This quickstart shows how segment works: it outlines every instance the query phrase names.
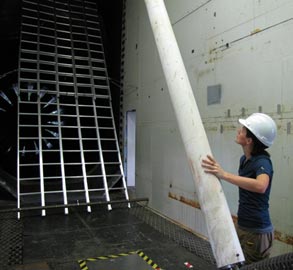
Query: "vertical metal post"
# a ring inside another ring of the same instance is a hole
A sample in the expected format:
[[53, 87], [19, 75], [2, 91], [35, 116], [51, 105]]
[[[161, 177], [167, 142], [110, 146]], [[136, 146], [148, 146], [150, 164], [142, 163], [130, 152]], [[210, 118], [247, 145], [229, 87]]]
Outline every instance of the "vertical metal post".
[[[59, 144], [59, 150], [60, 162], [62, 185], [63, 201], [66, 206], [68, 204], [67, 189], [66, 182], [65, 169], [65, 165], [63, 151], [62, 129], [61, 126], [62, 121], [61, 116], [60, 95], [59, 72], [58, 73], [59, 68], [58, 63], [58, 43], [57, 38], [54, 39], [55, 51], [55, 57], [54, 55], [55, 61], [55, 72], [56, 70], [55, 77], [56, 82], [57, 100], [56, 98], [57, 106], [58, 134], [59, 134], [58, 138]], [[57, 33], [56, 28], [57, 30], [56, 19], [56, 15], [54, 17], [54, 27], [55, 37], [57, 37]], [[69, 211], [68, 208], [64, 208], [64, 213], [68, 215]], [[54, 5], [54, 9], [55, 15], [56, 13], [56, 8]]]
[[[97, 151], [99, 152], [100, 166], [102, 174], [103, 179], [103, 183], [105, 192], [106, 200], [108, 203], [110, 200], [109, 189], [107, 179], [107, 174], [106, 172], [102, 146], [100, 134], [100, 129], [98, 121], [97, 109], [96, 100], [95, 85], [93, 68], [92, 63], [90, 66], [89, 64], [90, 77], [91, 81], [92, 105], [93, 112], [95, 123], [96, 133], [98, 145], [98, 147]], [[87, 34], [86, 39], [87, 37], [87, 47], [89, 54], [90, 59], [92, 59], [91, 51], [90, 46], [90, 42]], [[107, 206], [108, 210], [112, 210], [112, 206], [113, 205], [109, 204]]]
[[[20, 102], [21, 98], [20, 91], [20, 68], [18, 71], [18, 84], [17, 82], [18, 87], [17, 106], [17, 112], [18, 110], [17, 119], [17, 207], [19, 210], [20, 206], [20, 166], [20, 135], [20, 126], [19, 128], [20, 120]], [[20, 219], [20, 212], [17, 212], [17, 218]], [[19, 53], [19, 58], [20, 56], [20, 51]]]
[[[39, 160], [40, 178], [40, 182], [41, 200], [41, 205], [44, 206], [45, 206], [45, 191], [44, 184], [45, 186], [44, 179], [44, 170], [42, 146], [42, 116], [40, 100], [40, 96], [38, 94], [38, 101], [37, 99], [38, 105], [38, 131], [39, 155]], [[42, 216], [45, 216], [46, 214], [46, 210], [42, 209]]]
[[[128, 190], [127, 189], [127, 185], [126, 183], [124, 171], [121, 158], [120, 150], [119, 146], [118, 139], [115, 126], [115, 120], [114, 118], [112, 106], [111, 107], [111, 116], [114, 129], [114, 133], [116, 145], [117, 150], [118, 154], [118, 158], [120, 171], [122, 179], [123, 189], [124, 187], [124, 193], [127, 201], [128, 200], [129, 200]], [[131, 207], [130, 203], [128, 203], [128, 207], [130, 208]], [[109, 94], [110, 96], [110, 91]]]
[[[75, 56], [74, 50], [72, 50], [72, 56], [73, 82], [75, 94], [75, 104], [76, 114], [78, 133], [79, 145], [81, 161], [81, 165], [82, 171], [85, 195], [86, 202], [89, 203], [90, 201], [89, 191], [88, 187], [87, 176], [85, 160], [84, 154], [83, 143], [83, 138], [81, 124], [81, 118], [79, 110], [79, 103], [78, 99], [79, 99], [77, 83], [76, 69]], [[72, 22], [70, 24], [71, 45], [73, 49], [74, 47], [74, 40]], [[87, 206], [87, 211], [91, 213], [91, 206]], [[70, 3], [69, 5], [69, 9], [71, 12], [72, 7]]]
[[[110, 200], [109, 190], [108, 185], [106, 172], [103, 154], [102, 144], [101, 141], [99, 128], [98, 119], [96, 108], [95, 99], [93, 98], [92, 100], [95, 123], [96, 129], [96, 133], [98, 142], [100, 162], [103, 180], [104, 187], [106, 199], [107, 202], [111, 201]], [[107, 205], [108, 209], [108, 210], [112, 210], [112, 205], [110, 204]], [[94, 91], [94, 90], [95, 89], [91, 90]]]
[[[65, 169], [63, 151], [63, 142], [62, 138], [61, 119], [61, 110], [60, 103], [59, 88], [58, 77], [56, 74], [56, 85], [58, 94], [57, 101], [57, 108], [58, 126], [58, 130], [59, 138], [58, 136], [59, 144], [59, 150], [61, 171], [62, 183], [63, 201], [66, 206], [68, 204], [67, 191], [65, 173]], [[65, 214], [68, 214], [68, 208], [65, 208], [64, 210]], [[56, 66], [56, 72], [58, 69], [57, 64]]]
[[239, 263], [245, 260], [235, 229], [222, 187], [218, 179], [214, 176], [210, 174], [206, 174], [201, 167], [201, 159], [211, 152], [209, 144], [193, 93], [175, 37], [163, 0], [145, 0], [148, 13], [166, 80], [168, 86], [171, 99], [185, 148], [188, 160], [193, 176], [195, 183], [197, 195], [206, 221], [209, 238], [216, 261], [219, 268], [226, 268], [233, 264]]
[[[44, 169], [43, 159], [42, 142], [42, 114], [41, 101], [41, 97], [39, 94], [37, 97], [38, 117], [38, 141], [39, 147], [38, 152], [39, 150], [39, 161], [40, 177], [40, 181], [41, 201], [41, 205], [45, 207], [45, 190]], [[37, 89], [40, 89], [40, 38], [40, 30], [38, 26], [37, 45], [37, 74]], [[46, 210], [42, 208], [42, 216], [46, 216]], [[40, 24], [39, 17], [38, 19], [38, 25]]]
[[[86, 202], [89, 203], [90, 201], [88, 186], [87, 177], [86, 167], [85, 162], [83, 146], [83, 138], [81, 128], [81, 123], [80, 119], [81, 117], [79, 111], [78, 98], [77, 91], [76, 93], [75, 100], [77, 121], [78, 127], [78, 132], [79, 142], [81, 161], [82, 169], [83, 179], [85, 191]], [[90, 212], [91, 212], [91, 206], [87, 206], [87, 211]], [[74, 88], [77, 89], [77, 87]], [[74, 68], [75, 70], [75, 67]], [[74, 72], [75, 74], [75, 71]], [[76, 86], [76, 83], [75, 84]]]

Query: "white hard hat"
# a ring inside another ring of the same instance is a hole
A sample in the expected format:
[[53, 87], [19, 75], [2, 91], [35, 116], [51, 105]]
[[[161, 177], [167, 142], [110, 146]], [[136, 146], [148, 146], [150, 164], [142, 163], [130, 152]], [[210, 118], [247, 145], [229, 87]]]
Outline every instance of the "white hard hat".
[[266, 146], [269, 147], [272, 145], [275, 138], [276, 137], [277, 129], [276, 125], [273, 119], [269, 116], [263, 113], [254, 113], [245, 119], [239, 119], [240, 124], [241, 124], [251, 131], [257, 138], [258, 140]]

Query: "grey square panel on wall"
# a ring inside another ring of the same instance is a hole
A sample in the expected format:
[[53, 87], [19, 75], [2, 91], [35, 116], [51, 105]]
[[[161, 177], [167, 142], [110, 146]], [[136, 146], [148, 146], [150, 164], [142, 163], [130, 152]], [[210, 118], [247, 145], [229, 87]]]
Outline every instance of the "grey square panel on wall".
[[216, 104], [220, 104], [221, 102], [221, 84], [217, 84], [217, 85], [208, 86], [207, 89], [207, 104], [209, 105]]

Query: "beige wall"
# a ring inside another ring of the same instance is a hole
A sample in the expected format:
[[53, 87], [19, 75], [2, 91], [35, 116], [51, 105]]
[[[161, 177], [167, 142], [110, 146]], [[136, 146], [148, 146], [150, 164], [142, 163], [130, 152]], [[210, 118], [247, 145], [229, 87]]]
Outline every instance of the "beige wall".
[[[227, 0], [218, 1], [214, 0], [166, 0], [165, 2], [197, 102], [208, 137], [214, 155], [226, 170], [237, 173], [238, 163], [242, 150], [234, 142], [237, 126], [237, 119], [261, 110], [274, 118], [278, 126], [278, 136], [270, 151], [274, 165], [275, 172], [271, 197], [271, 215], [279, 240], [275, 240], [274, 255], [293, 251], [292, 241], [293, 223], [293, 159], [293, 34], [293, 0], [241, 0], [237, 1]], [[202, 235], [207, 236], [203, 215], [198, 207], [192, 176], [189, 170], [183, 146], [174, 115], [151, 29], [143, 0], [127, 0], [126, 27], [124, 91], [124, 116], [128, 110], [135, 109], [137, 114], [136, 155], [136, 186], [137, 196], [150, 198], [150, 206]], [[237, 214], [238, 192], [236, 187], [223, 182], [224, 191], [233, 216]], [[207, 86], [221, 85], [221, 98], [219, 104], [207, 105]]]

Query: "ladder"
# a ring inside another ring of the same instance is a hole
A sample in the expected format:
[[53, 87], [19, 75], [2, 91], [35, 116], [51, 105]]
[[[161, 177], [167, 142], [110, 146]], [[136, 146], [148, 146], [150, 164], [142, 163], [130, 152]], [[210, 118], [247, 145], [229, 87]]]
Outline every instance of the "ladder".
[[[128, 202], [129, 198], [124, 174], [112, 107], [111, 96], [97, 7], [95, 1], [84, 0], [54, 1], [23, 0], [18, 82], [18, 117], [17, 172], [18, 208], [33, 205], [40, 205], [42, 215], [46, 216], [46, 206], [54, 204], [61, 204], [66, 205], [80, 202], [87, 203], [87, 211], [91, 212], [90, 202], [102, 200], [109, 202], [108, 209], [112, 210], [110, 194], [119, 191]], [[68, 209], [65, 205], [64, 211], [68, 215]]]

